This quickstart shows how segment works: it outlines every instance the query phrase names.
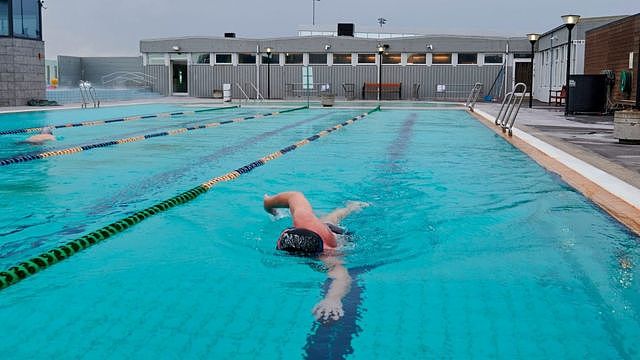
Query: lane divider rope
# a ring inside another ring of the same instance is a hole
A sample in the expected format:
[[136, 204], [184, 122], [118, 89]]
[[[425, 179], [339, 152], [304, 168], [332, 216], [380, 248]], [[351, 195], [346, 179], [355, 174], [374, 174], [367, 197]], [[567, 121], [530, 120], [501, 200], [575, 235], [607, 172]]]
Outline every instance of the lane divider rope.
[[[57, 129], [64, 128], [88, 126], [93, 126], [102, 125], [120, 122], [133, 121], [145, 119], [169, 117], [179, 116], [183, 115], [190, 116], [200, 113], [231, 109], [237, 108], [240, 106], [234, 106], [211, 108], [188, 111], [170, 112], [147, 115], [140, 115], [104, 120], [87, 121], [78, 123], [70, 123], [59, 125], [55, 125], [49, 126]], [[15, 129], [0, 131], [0, 136], [5, 135], [29, 133], [42, 131], [45, 127], [34, 127], [30, 128]]]
[[326, 129], [275, 152], [267, 155], [258, 160], [225, 174], [211, 179], [187, 191], [140, 211], [69, 242], [9, 268], [5, 271], [0, 272], [0, 290], [4, 289], [84, 250], [130, 228], [148, 218], [177, 206], [184, 204], [207, 192], [218, 183], [230, 181], [292, 151], [368, 116], [375, 111], [381, 111], [379, 106], [367, 112], [352, 118], [342, 123]]
[[84, 151], [146, 140], [152, 138], [177, 135], [185, 133], [189, 131], [214, 127], [246, 120], [278, 115], [284, 113], [308, 108], [306, 106], [297, 108], [268, 113], [260, 114], [223, 121], [182, 128], [171, 129], [167, 131], [136, 136], [80, 146], [32, 154], [18, 155], [13, 157], [0, 160], [0, 166], [5, 166], [13, 164], [31, 161], [57, 156], [68, 155]]

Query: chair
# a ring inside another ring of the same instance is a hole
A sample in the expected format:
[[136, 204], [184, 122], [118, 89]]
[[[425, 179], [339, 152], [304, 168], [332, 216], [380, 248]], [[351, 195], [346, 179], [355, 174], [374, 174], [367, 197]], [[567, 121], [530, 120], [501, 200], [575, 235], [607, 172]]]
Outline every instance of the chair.
[[566, 101], [566, 98], [567, 94], [566, 85], [563, 85], [561, 89], [562, 90], [550, 90], [550, 103], [554, 101], [554, 105], [559, 106], [563, 105], [563, 101], [567, 102]]

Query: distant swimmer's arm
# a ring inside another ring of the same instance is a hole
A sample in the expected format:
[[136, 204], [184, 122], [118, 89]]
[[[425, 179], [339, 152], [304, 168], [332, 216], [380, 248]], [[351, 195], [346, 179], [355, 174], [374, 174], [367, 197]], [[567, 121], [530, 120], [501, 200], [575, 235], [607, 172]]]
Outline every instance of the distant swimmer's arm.
[[324, 299], [319, 302], [312, 310], [315, 318], [319, 320], [337, 320], [344, 315], [342, 304], [342, 300], [349, 290], [351, 285], [352, 280], [347, 270], [343, 265], [341, 258], [333, 256], [324, 256], [321, 259], [329, 269], [328, 273], [328, 277], [332, 280]]

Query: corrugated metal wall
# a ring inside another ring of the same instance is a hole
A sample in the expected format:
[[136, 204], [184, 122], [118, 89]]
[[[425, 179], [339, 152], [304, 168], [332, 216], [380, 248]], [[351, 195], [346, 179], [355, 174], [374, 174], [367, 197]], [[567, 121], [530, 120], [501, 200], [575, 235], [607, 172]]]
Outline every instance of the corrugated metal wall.
[[157, 92], [168, 97], [171, 93], [170, 84], [169, 74], [170, 76], [169, 67], [162, 65], [149, 65], [145, 67], [145, 74], [152, 76], [156, 79], [152, 87], [152, 91]]
[[[382, 65], [382, 83], [402, 82], [402, 99], [410, 99], [414, 98], [413, 89], [414, 84], [420, 84], [419, 99], [465, 99], [474, 83], [481, 82], [485, 85], [485, 92], [487, 92], [500, 72], [501, 66], [467, 66], [463, 65], [453, 66], [410, 66]], [[232, 95], [235, 99], [244, 97], [237, 84], [243, 88], [249, 97], [255, 98], [256, 94], [251, 84], [257, 85], [256, 65], [240, 65], [236, 66], [226, 65], [190, 65], [189, 70], [189, 95], [197, 97], [211, 97], [214, 89], [222, 89], [222, 83], [232, 83]], [[333, 92], [340, 97], [346, 96], [342, 84], [355, 84], [355, 98], [361, 98], [363, 84], [367, 82], [376, 83], [378, 76], [378, 67], [374, 65], [366, 66], [336, 65], [332, 66], [313, 66], [314, 84], [329, 83]], [[285, 93], [287, 84], [296, 84], [295, 89], [301, 89], [303, 67], [299, 65], [271, 65], [269, 71], [266, 65], [261, 65], [259, 87], [263, 97], [268, 98], [268, 70], [270, 74], [270, 91], [272, 99], [281, 99], [293, 95]], [[146, 66], [146, 73], [159, 79], [153, 90], [166, 95], [170, 95], [169, 68], [161, 65]], [[438, 93], [436, 89], [438, 84], [446, 85], [447, 93]], [[298, 91], [294, 95], [304, 96], [304, 91]]]

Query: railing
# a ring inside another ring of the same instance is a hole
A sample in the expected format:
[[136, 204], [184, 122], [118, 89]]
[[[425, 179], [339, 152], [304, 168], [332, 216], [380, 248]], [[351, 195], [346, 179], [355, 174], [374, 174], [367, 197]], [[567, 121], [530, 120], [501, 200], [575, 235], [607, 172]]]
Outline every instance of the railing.
[[127, 86], [134, 85], [140, 87], [152, 87], [156, 80], [156, 78], [150, 75], [140, 72], [133, 72], [120, 71], [108, 74], [102, 77], [102, 84], [105, 86]]
[[79, 84], [80, 93], [82, 98], [82, 108], [87, 108], [88, 103], [92, 103], [94, 108], [100, 107], [100, 102], [96, 94], [95, 88], [88, 82], [81, 80]]
[[475, 83], [466, 101], [465, 106], [467, 108], [471, 111], [473, 112], [474, 110], [475, 105], [483, 89], [483, 84], [481, 83]]
[[266, 99], [264, 98], [255, 84], [251, 82], [250, 84], [253, 89], [255, 90], [256, 94], [256, 100], [263, 101]]
[[[237, 82], [236, 81], [236, 85], [239, 89], [243, 95], [244, 97], [244, 101], [245, 99], [247, 103], [248, 102], [251, 100], [250, 98], [244, 90], [242, 86]], [[243, 100], [242, 98], [241, 101]]]
[[476, 84], [437, 84], [436, 86], [434, 99], [439, 100], [461, 101], [467, 99], [469, 92], [469, 88], [473, 88]]
[[327, 83], [315, 83], [311, 84], [311, 89], [304, 89], [304, 83], [285, 83], [285, 97], [303, 97], [310, 96], [315, 97], [319, 96], [323, 93], [331, 91], [331, 84]]
[[495, 120], [495, 124], [501, 127], [503, 132], [508, 132], [509, 136], [512, 136], [512, 128], [514, 124], [527, 90], [526, 84], [522, 83], [517, 83], [512, 92], [506, 94], [504, 98], [499, 112]]

